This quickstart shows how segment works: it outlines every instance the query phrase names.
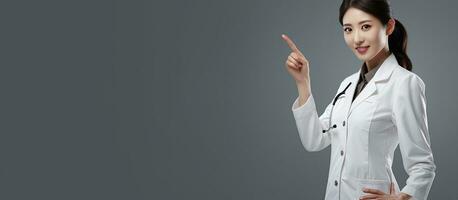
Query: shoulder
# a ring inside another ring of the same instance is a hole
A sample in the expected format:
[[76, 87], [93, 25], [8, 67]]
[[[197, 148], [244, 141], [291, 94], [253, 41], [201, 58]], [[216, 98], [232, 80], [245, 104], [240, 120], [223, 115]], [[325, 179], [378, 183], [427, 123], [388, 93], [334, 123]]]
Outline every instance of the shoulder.
[[420, 92], [424, 92], [425, 88], [425, 84], [421, 77], [415, 73], [408, 70], [398, 65], [394, 69], [391, 79], [393, 80], [394, 88], [401, 90], [407, 90], [411, 91], [420, 90]]

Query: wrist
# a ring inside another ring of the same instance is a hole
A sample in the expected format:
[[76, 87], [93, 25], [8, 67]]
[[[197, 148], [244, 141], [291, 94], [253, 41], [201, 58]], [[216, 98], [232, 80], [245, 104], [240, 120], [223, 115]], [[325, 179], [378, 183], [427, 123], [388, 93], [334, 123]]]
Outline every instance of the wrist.
[[303, 79], [305, 80], [297, 81], [296, 80], [296, 85], [299, 85], [297, 86], [302, 85], [310, 85], [310, 80], [308, 79]]
[[304, 104], [311, 94], [310, 84], [307, 82], [303, 82], [305, 83], [298, 83], [297, 85], [299, 96], [299, 103], [300, 105]]
[[310, 82], [309, 81], [306, 81], [302, 82], [296, 82], [297, 88], [298, 88], [298, 92], [303, 93], [309, 93], [311, 90]]

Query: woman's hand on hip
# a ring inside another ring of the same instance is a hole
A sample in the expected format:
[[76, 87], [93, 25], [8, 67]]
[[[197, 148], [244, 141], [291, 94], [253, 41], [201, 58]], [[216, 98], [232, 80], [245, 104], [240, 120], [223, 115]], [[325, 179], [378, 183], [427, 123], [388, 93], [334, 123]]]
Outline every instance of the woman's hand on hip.
[[395, 193], [394, 185], [395, 184], [391, 183], [390, 190], [390, 194], [387, 194], [381, 191], [376, 189], [365, 188], [362, 190], [366, 193], [370, 193], [361, 197], [360, 196], [360, 200], [409, 200], [411, 196], [407, 194], [403, 193]]

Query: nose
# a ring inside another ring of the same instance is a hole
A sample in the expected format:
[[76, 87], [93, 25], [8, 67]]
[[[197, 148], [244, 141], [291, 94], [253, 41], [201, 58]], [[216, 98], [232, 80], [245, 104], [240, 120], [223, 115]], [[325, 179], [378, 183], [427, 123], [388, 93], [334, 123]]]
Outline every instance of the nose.
[[361, 34], [357, 29], [354, 33], [354, 43], [355, 41], [356, 45], [359, 45], [363, 43], [364, 42], [363, 38]]

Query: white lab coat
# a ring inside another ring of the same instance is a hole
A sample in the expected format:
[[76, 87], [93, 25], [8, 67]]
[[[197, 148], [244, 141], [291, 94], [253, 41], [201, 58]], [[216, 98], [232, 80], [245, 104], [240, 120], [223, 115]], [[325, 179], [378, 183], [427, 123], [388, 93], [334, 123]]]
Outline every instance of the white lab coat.
[[[299, 107], [297, 97], [291, 108], [293, 113], [301, 141], [306, 150], [311, 152], [322, 150], [331, 144], [330, 164], [325, 197], [326, 200], [354, 200], [365, 194], [361, 190], [364, 186], [382, 190], [388, 194], [391, 181], [395, 184], [396, 193], [403, 192], [411, 195], [416, 200], [426, 200], [434, 179], [436, 166], [433, 159], [428, 128], [425, 92], [425, 85], [420, 77], [398, 65], [395, 57], [392, 53], [381, 65], [373, 77], [352, 103], [352, 99], [361, 69], [343, 80], [338, 89], [336, 95], [342, 91], [351, 81], [352, 83], [343, 95], [338, 98], [333, 111], [331, 125], [336, 124], [336, 128], [327, 133], [321, 132], [329, 127], [328, 123], [332, 102], [328, 105], [322, 115], [318, 116], [313, 95], [310, 95], [305, 104]], [[406, 186], [400, 191], [399, 186], [392, 172], [392, 164], [394, 152], [399, 143], [404, 168], [409, 176], [406, 182]]]

